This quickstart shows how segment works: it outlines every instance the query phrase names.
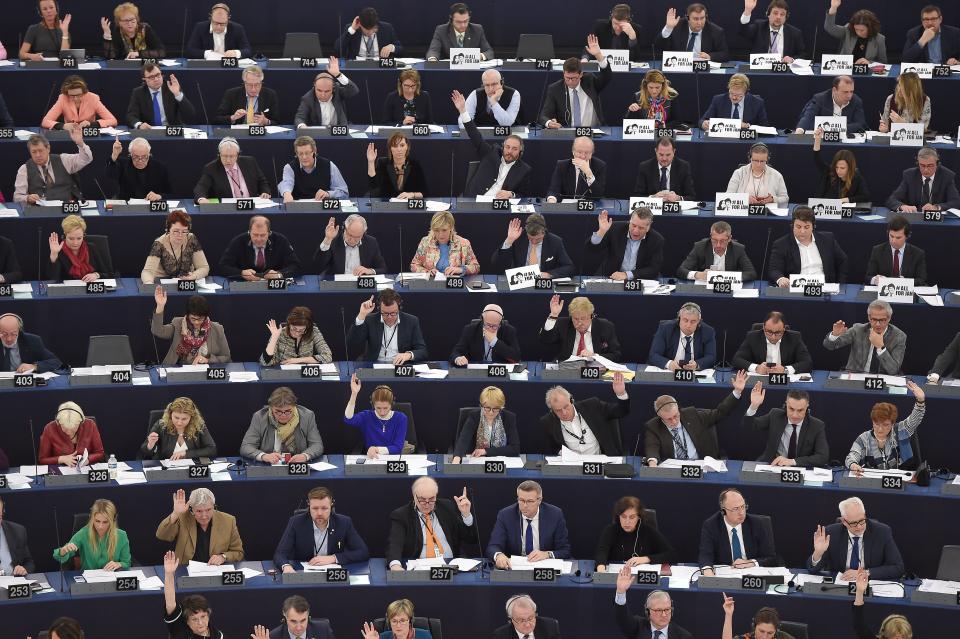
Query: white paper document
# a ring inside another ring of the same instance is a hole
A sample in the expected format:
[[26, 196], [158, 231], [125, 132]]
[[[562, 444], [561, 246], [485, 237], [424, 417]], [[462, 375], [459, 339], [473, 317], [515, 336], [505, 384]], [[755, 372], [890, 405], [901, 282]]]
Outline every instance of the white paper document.
[[502, 461], [506, 468], [518, 469], [523, 468], [523, 460], [519, 457], [496, 456], [486, 457], [475, 457], [467, 456], [462, 459], [462, 463], [467, 464], [481, 465], [486, 463], [488, 461]]
[[680, 468], [686, 465], [695, 465], [699, 466], [708, 472], [727, 472], [728, 469], [724, 460], [719, 460], [708, 456], [701, 460], [688, 460], [668, 459], [659, 463], [659, 467], [674, 468]]
[[532, 570], [535, 568], [551, 568], [555, 570], [559, 570], [562, 574], [569, 574], [572, 570], [573, 562], [559, 559], [546, 559], [535, 562], [530, 562], [526, 556], [513, 556], [509, 557], [511, 569], [516, 570]]
[[336, 563], [323, 565], [310, 565], [303, 561], [302, 566], [304, 572], [325, 572], [330, 569], [338, 569], [343, 567]]

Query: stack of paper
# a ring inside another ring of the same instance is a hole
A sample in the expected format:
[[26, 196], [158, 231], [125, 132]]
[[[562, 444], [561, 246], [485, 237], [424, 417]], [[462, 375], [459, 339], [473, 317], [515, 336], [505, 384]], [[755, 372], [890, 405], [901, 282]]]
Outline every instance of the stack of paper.
[[[831, 482], [833, 477], [831, 469], [823, 468], [816, 468], [810, 469], [802, 468], [797, 470], [803, 471], [804, 482], [808, 483], [813, 482]], [[755, 468], [755, 472], [765, 472], [779, 474], [784, 470], [796, 468], [792, 467], [776, 466], [764, 464], [758, 464]]]
[[[322, 377], [323, 376], [337, 376], [340, 374], [335, 363], [325, 363], [323, 364], [319, 364]], [[301, 370], [303, 366], [308, 365], [308, 364], [302, 364], [298, 363], [296, 364], [281, 364], [280, 369], [283, 370]]]
[[256, 372], [248, 371], [229, 371], [229, 381], [241, 383], [244, 382], [255, 382], [259, 380]]
[[519, 457], [494, 456], [486, 457], [475, 457], [467, 456], [462, 458], [462, 463], [467, 464], [483, 464], [488, 461], [500, 461], [504, 463], [506, 468], [510, 468], [519, 469], [523, 467], [523, 460]]
[[310, 565], [305, 562], [301, 564], [304, 572], [324, 572], [330, 569], [337, 569], [343, 567], [335, 563], [323, 565]]
[[[660, 568], [660, 564], [647, 564], [645, 565], [638, 565], [632, 566], [630, 570], [631, 574], [635, 575], [641, 572], [655, 572], [659, 574]], [[619, 573], [623, 568], [625, 564], [621, 563], [613, 563], [607, 565], [607, 569], [606, 572], [611, 573]]]
[[728, 472], [726, 464], [724, 460], [719, 460], [708, 456], [701, 460], [688, 460], [668, 459], [659, 463], [659, 467], [672, 468], [680, 468], [687, 465], [697, 465], [704, 469], [705, 472]]
[[918, 588], [918, 591], [925, 592], [930, 592], [946, 594], [956, 594], [960, 589], [960, 581], [953, 581], [930, 579], [922, 579], [921, 584]]
[[238, 569], [232, 564], [225, 564], [218, 566], [214, 566], [201, 562], [191, 560], [188, 565], [188, 575], [192, 577], [203, 576], [214, 576], [219, 575], [225, 572], [233, 572], [238, 570], [242, 571], [246, 579], [262, 575], [262, 572], [249, 568], [244, 568]]
[[559, 559], [546, 559], [534, 562], [529, 561], [526, 556], [512, 556], [509, 558], [511, 569], [516, 570], [532, 570], [535, 568], [549, 568], [560, 571], [561, 574], [570, 574], [573, 566], [573, 562]]
[[11, 490], [22, 490], [29, 489], [34, 480], [32, 478], [20, 473], [9, 473], [5, 475], [8, 485]]
[[338, 467], [326, 462], [321, 461], [309, 464], [310, 468], [319, 472], [335, 469]]
[[718, 566], [713, 570], [716, 577], [740, 577], [744, 575], [761, 576], [783, 576], [786, 583], [791, 579], [792, 574], [789, 568], [781, 567], [763, 567], [753, 566], [746, 568], [735, 568], [728, 566]]
[[689, 566], [671, 565], [671, 575], [669, 578], [669, 589], [686, 589], [690, 587], [690, 580], [696, 573], [698, 577], [700, 568], [693, 566]]
[[82, 576], [87, 583], [99, 583], [112, 582], [121, 577], [135, 577], [140, 581], [147, 579], [142, 570], [112, 571], [113, 572], [100, 569], [89, 569], [83, 571]]

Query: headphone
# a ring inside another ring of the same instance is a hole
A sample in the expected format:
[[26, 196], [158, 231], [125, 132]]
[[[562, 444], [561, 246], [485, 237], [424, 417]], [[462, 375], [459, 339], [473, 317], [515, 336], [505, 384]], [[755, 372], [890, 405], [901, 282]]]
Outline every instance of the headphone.
[[208, 17], [212, 18], [212, 13], [220, 9], [224, 10], [227, 14], [229, 19], [231, 15], [231, 11], [229, 7], [226, 3], [215, 3], [211, 8]]
[[[392, 409], [396, 399], [396, 395], [390, 387], [386, 385], [377, 385], [374, 389], [370, 396], [370, 400], [371, 406], [374, 402], [373, 397], [375, 392], [382, 389], [389, 391], [393, 396], [394, 394], [394, 399], [391, 403], [391, 409]], [[332, 495], [331, 498], [332, 501]]]
[[241, 151], [238, 141], [234, 138], [229, 136], [223, 138], [217, 145], [218, 158], [222, 150], [222, 147], [226, 144], [231, 143], [237, 146], [238, 157], [240, 155]]
[[24, 328], [24, 321], [21, 316], [14, 313], [5, 313], [0, 316], [0, 320], [1, 320], [7, 317], [11, 317], [16, 319], [18, 323], [18, 327], [21, 332]]
[[648, 594], [644, 604], [644, 610], [649, 620], [650, 613], [649, 600], [655, 596], [659, 597], [663, 595], [666, 595], [670, 602], [672, 612], [676, 612], [676, 606], [670, 595], [667, 591], [661, 590], [655, 590]]
[[682, 312], [695, 312], [702, 317], [702, 312], [701, 307], [697, 304], [693, 302], [685, 302], [678, 311], [676, 316], [679, 320]]
[[520, 593], [512, 596], [508, 599], [505, 605], [505, 611], [509, 622], [512, 621], [512, 617], [511, 613], [512, 607], [516, 602], [523, 599], [529, 600], [535, 615], [537, 607], [536, 604], [528, 594], [524, 593]]
[[58, 409], [56, 414], [58, 417], [61, 412], [71, 412], [75, 413], [80, 416], [82, 422], [86, 420], [84, 413], [72, 407], [66, 406], [61, 405]]
[[[773, 613], [777, 620], [777, 622], [775, 625], [776, 632], [779, 633], [781, 628], [779, 615], [775, 609], [771, 607], [764, 607], [759, 609], [751, 620], [751, 629], [755, 631], [757, 622], [756, 620], [760, 613], [767, 611], [769, 611]], [[770, 623], [768, 622], [762, 622], [765, 623]]]
[[752, 154], [755, 152], [766, 153], [768, 156], [768, 163], [772, 158], [772, 154], [769, 148], [764, 142], [758, 142], [751, 145], [748, 152], [747, 157], [748, 162], [752, 160]]
[[734, 493], [742, 495], [739, 489], [730, 487], [725, 489], [720, 493], [718, 501], [720, 506], [720, 512], [722, 515], [726, 515], [726, 510], [723, 505], [725, 498], [728, 494]]
[[909, 620], [903, 615], [897, 614], [891, 614], [884, 619], [882, 623], [878, 632], [878, 639], [881, 639], [885, 637], [885, 632], [888, 625], [889, 624], [895, 621], [901, 621], [909, 624]]
[[483, 321], [482, 314], [488, 312], [493, 312], [499, 315], [502, 322], [505, 318], [502, 307], [496, 304], [491, 303], [486, 305], [482, 310], [480, 318], [481, 322]]

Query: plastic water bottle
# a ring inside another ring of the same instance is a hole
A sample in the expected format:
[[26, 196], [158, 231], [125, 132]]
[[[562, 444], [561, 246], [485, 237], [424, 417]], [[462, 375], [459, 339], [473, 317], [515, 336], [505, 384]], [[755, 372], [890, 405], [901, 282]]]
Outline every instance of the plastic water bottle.
[[109, 476], [111, 480], [115, 480], [117, 478], [118, 470], [118, 463], [115, 454], [110, 454], [108, 461], [108, 468]]

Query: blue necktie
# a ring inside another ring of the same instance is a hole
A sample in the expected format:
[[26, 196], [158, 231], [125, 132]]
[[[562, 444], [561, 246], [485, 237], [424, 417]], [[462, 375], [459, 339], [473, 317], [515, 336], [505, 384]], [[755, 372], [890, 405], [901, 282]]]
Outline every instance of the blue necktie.
[[527, 525], [524, 540], [524, 555], [529, 555], [534, 549], [534, 542], [532, 526], [532, 519], [525, 519]]
[[735, 119], [739, 119], [741, 118], [740, 113], [740, 103], [736, 103], [734, 106], [732, 118]]
[[663, 191], [667, 189], [668, 182], [667, 171], [667, 167], [661, 167], [660, 179], [659, 184], [659, 190]]
[[160, 126], [163, 124], [162, 117], [159, 100], [159, 92], [153, 92], [153, 126]]
[[851, 570], [858, 570], [860, 567], [860, 559], [859, 555], [860, 553], [859, 548], [860, 538], [856, 536], [852, 538], [852, 548], [850, 558], [849, 566]]
[[573, 126], [577, 127], [581, 126], [581, 112], [579, 92], [577, 90], [573, 90], [572, 102], [573, 116]]
[[731, 543], [732, 549], [732, 557], [733, 561], [743, 558], [743, 553], [742, 548], [736, 528], [732, 528], [732, 539]]
[[694, 50], [696, 39], [699, 34], [698, 32], [691, 32], [688, 42], [687, 51], [693, 52]]
[[692, 341], [692, 336], [684, 336], [685, 343], [684, 350], [684, 355], [686, 362], [693, 360]]

